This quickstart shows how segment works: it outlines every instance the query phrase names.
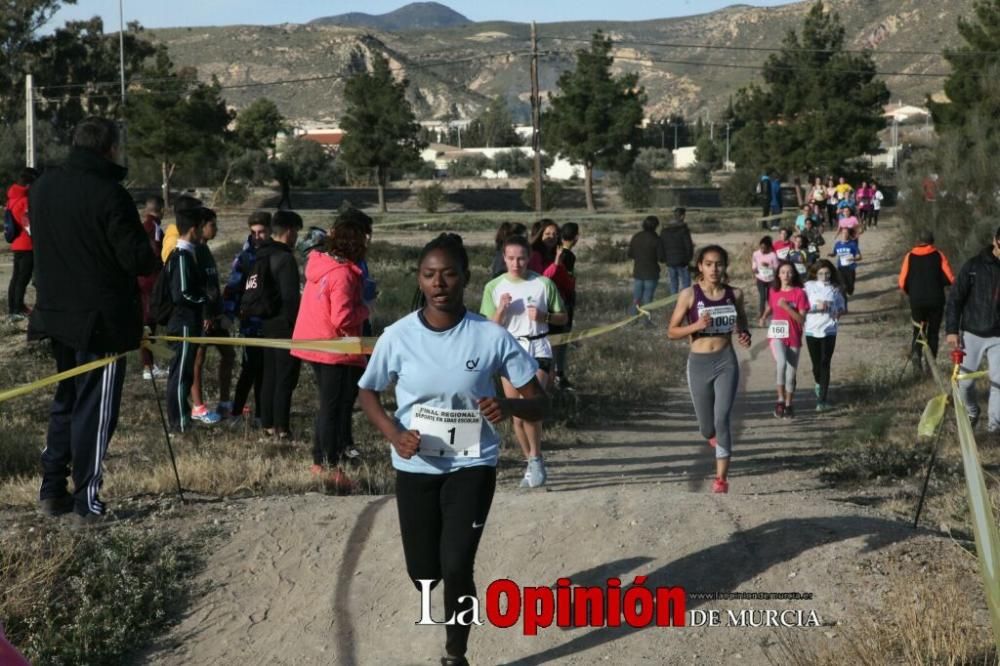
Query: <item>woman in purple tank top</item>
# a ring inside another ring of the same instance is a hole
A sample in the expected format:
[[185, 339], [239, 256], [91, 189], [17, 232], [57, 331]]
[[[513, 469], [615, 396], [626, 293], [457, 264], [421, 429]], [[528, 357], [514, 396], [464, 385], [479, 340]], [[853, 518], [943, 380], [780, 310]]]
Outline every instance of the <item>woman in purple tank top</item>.
[[668, 335], [671, 340], [690, 338], [691, 345], [687, 368], [688, 383], [701, 434], [716, 451], [716, 476], [712, 489], [715, 493], [728, 493], [728, 472], [732, 447], [731, 414], [739, 381], [739, 368], [732, 342], [734, 333], [740, 346], [747, 348], [752, 344], [741, 290], [730, 286], [725, 282], [728, 254], [721, 246], [712, 245], [701, 249], [697, 258], [698, 278], [692, 286], [681, 291], [669, 324]]

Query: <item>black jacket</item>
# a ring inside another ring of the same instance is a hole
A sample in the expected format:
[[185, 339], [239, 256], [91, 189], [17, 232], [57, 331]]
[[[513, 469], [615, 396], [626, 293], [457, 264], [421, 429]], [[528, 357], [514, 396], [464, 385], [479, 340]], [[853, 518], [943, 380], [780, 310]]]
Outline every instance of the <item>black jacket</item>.
[[898, 282], [899, 287], [907, 294], [912, 306], [942, 308], [946, 302], [945, 289], [953, 283], [955, 279], [948, 262], [944, 255], [931, 244], [923, 244], [915, 247], [904, 257]]
[[161, 266], [141, 223], [135, 203], [119, 182], [127, 175], [125, 169], [90, 151], [74, 148], [63, 165], [46, 171], [32, 186], [30, 193], [37, 299], [29, 324], [29, 340], [52, 338], [76, 350], [97, 353], [120, 353], [138, 348], [142, 334], [142, 316], [137, 276], [153, 274]]
[[659, 236], [656, 232], [643, 230], [633, 236], [630, 242], [627, 257], [634, 260], [633, 275], [634, 279], [641, 280], [657, 280], [660, 276], [660, 270], [659, 263], [664, 261], [662, 244]]
[[202, 274], [205, 297], [204, 318], [209, 319], [216, 319], [222, 315], [224, 307], [217, 264], [211, 251], [207, 244], [202, 242], [197, 244], [195, 255], [199, 269]]
[[182, 332], [184, 327], [188, 328], [188, 335], [199, 336], [203, 330], [202, 323], [206, 317], [205, 310], [206, 303], [205, 274], [197, 259], [197, 245], [194, 253], [179, 246], [169, 256], [166, 269], [170, 280], [170, 296], [174, 306], [167, 328], [172, 333]]
[[688, 266], [692, 261], [694, 254], [694, 246], [689, 228], [683, 221], [675, 219], [667, 223], [659, 234], [663, 248], [663, 260], [666, 265], [672, 267]]
[[279, 313], [274, 317], [264, 320], [261, 327], [262, 333], [265, 337], [282, 338], [291, 338], [298, 312], [300, 301], [300, 281], [299, 270], [293, 249], [281, 242], [269, 241], [257, 250], [256, 261], [269, 261], [270, 274], [275, 281], [281, 301]]
[[1000, 305], [1000, 261], [992, 254], [992, 247], [985, 250], [968, 261], [962, 266], [954, 286], [949, 293], [946, 308], [945, 326], [947, 334], [957, 334], [961, 329], [982, 337], [993, 337], [1000, 336], [1000, 315], [997, 310]]

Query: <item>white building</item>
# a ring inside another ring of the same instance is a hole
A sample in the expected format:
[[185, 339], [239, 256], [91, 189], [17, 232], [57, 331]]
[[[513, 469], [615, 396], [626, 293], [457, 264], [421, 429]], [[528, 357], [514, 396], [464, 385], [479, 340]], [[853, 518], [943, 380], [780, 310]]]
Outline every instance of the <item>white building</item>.
[[[463, 157], [481, 155], [489, 159], [495, 158], [497, 154], [509, 151], [518, 151], [532, 159], [535, 153], [531, 147], [473, 148], [458, 149], [457, 147], [440, 144], [432, 144], [422, 152], [421, 156], [424, 161], [433, 162], [437, 170], [441, 172], [447, 172], [449, 163]], [[562, 158], [556, 158], [545, 174], [549, 179], [562, 181], [584, 177], [584, 167]], [[490, 179], [505, 179], [511, 177], [505, 171], [495, 172], [486, 169], [480, 176]]]

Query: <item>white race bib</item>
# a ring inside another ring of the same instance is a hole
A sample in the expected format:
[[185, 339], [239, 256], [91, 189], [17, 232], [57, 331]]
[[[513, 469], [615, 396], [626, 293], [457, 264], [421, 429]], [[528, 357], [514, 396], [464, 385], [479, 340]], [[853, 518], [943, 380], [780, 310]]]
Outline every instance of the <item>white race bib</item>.
[[771, 282], [774, 278], [774, 269], [770, 266], [759, 266], [758, 269], [758, 279], [765, 282]]
[[804, 275], [807, 273], [807, 269], [804, 263], [796, 263], [795, 265], [796, 269], [800, 275]]
[[853, 254], [848, 253], [844, 254], [838, 254], [839, 261], [840, 267], [847, 267], [853, 265], [855, 261]]
[[787, 259], [789, 253], [792, 248], [787, 247], [777, 250], [777, 257], [781, 260]]
[[416, 405], [412, 408], [409, 429], [420, 432], [420, 445], [417, 453], [428, 457], [473, 458], [480, 456], [480, 441], [482, 429], [482, 416], [478, 410], [464, 410], [442, 409], [424, 405]]
[[737, 317], [737, 313], [735, 305], [728, 304], [726, 305], [706, 307], [698, 307], [699, 317], [704, 313], [708, 313], [711, 318], [711, 322], [707, 328], [701, 331], [701, 335], [723, 335], [731, 333], [735, 328]]
[[770, 324], [767, 337], [770, 339], [774, 339], [783, 340], [789, 338], [789, 325], [787, 321], [774, 321]]
[[818, 252], [818, 247], [814, 244], [810, 244], [808, 247], [808, 252], [811, 254], [817, 254]]

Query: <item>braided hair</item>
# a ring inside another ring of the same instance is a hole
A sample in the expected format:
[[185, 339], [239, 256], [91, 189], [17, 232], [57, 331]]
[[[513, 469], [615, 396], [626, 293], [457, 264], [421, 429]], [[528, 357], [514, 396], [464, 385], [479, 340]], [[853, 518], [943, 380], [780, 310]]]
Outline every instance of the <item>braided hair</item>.
[[[420, 252], [417, 263], [418, 269], [429, 254], [435, 251], [442, 251], [448, 253], [458, 264], [463, 275], [468, 279], [469, 271], [469, 257], [461, 236], [453, 233], [442, 233], [426, 244]], [[423, 308], [426, 304], [426, 299], [418, 285], [412, 303], [411, 310], [415, 311]]]

